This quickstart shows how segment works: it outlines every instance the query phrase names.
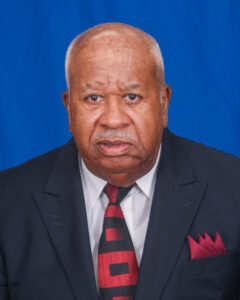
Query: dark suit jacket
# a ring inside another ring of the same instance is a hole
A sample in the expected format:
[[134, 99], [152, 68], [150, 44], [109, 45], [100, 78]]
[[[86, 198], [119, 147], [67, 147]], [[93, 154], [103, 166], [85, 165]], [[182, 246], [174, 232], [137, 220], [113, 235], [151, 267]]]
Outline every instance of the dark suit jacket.
[[[162, 150], [151, 213], [143, 255], [139, 273], [139, 282], [135, 298], [137, 300], [235, 300], [239, 298], [240, 277], [240, 159], [176, 136], [165, 129]], [[93, 269], [84, 200], [77, 160], [77, 149], [72, 139], [68, 144], [15, 168], [2, 172], [0, 178], [1, 185], [0, 192], [0, 300], [98, 300], [97, 292]], [[188, 233], [194, 238], [205, 231], [212, 237], [219, 231], [227, 250], [227, 254], [190, 261], [190, 255], [187, 237]]]

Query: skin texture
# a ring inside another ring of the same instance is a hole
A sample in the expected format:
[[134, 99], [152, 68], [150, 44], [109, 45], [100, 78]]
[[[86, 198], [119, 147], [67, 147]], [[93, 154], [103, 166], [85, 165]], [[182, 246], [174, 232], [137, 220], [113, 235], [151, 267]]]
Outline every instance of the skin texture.
[[133, 27], [116, 23], [100, 25], [81, 35], [76, 42], [71, 53], [69, 68], [69, 90], [64, 92], [62, 98], [68, 114], [69, 122], [69, 129], [73, 136], [78, 149], [83, 160], [88, 169], [97, 176], [116, 186], [129, 186], [149, 171], [153, 166], [156, 160], [161, 142], [163, 129], [167, 126], [168, 118], [168, 108], [171, 91], [170, 87], [163, 82], [164, 74], [156, 65], [156, 60], [149, 50], [149, 43], [144, 37], [145, 33]]

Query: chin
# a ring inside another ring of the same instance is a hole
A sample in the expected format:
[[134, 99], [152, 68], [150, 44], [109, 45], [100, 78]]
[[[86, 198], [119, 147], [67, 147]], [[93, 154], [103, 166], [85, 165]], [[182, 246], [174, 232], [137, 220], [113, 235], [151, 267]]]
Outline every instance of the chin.
[[117, 157], [113, 158], [108, 158], [102, 159], [98, 162], [94, 161], [95, 168], [101, 169], [112, 173], [123, 173], [127, 172], [132, 173], [133, 169], [137, 169], [136, 168], [139, 164], [140, 163], [139, 160], [128, 157], [127, 158], [121, 157]]

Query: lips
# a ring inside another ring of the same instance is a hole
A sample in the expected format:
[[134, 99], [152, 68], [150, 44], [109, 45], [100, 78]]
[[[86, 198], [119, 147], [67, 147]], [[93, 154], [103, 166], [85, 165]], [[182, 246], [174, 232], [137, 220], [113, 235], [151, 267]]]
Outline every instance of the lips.
[[104, 140], [97, 143], [99, 149], [104, 155], [109, 156], [117, 156], [125, 154], [131, 146], [132, 145], [128, 142], [130, 141], [116, 140]]

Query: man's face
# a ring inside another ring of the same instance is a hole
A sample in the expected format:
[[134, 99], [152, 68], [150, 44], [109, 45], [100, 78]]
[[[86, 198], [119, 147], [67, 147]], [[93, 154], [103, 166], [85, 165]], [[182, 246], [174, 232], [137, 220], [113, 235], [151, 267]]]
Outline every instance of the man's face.
[[154, 62], [140, 49], [113, 49], [100, 46], [86, 49], [76, 56], [74, 61], [71, 65], [70, 87], [69, 92], [63, 93], [63, 100], [68, 112], [69, 122], [69, 127], [81, 156], [89, 170], [99, 177], [113, 184], [121, 186], [127, 186], [131, 184], [137, 179], [147, 173], [155, 163], [161, 141], [163, 128], [167, 126], [167, 114], [170, 95], [170, 88], [162, 83], [161, 92], [154, 71]]

